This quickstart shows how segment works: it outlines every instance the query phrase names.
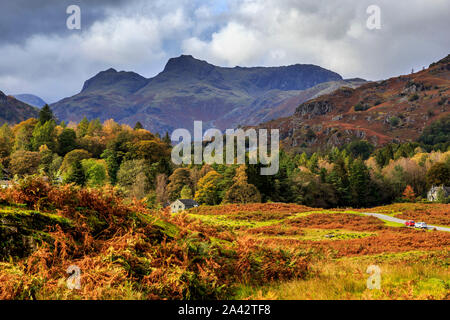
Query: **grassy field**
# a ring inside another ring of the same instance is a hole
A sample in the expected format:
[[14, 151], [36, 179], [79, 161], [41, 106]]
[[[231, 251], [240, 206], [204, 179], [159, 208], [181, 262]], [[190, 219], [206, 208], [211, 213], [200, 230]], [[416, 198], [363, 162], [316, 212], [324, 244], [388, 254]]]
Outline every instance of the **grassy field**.
[[[238, 205], [203, 206], [177, 214], [170, 214], [168, 210], [155, 211], [147, 209], [142, 202], [123, 200], [112, 188], [90, 189], [69, 186], [55, 187], [43, 181], [31, 181], [25, 185], [0, 191], [0, 299], [449, 299], [450, 286], [449, 263], [450, 232], [424, 231], [385, 222], [374, 217], [362, 215], [359, 210], [347, 209], [323, 210], [292, 204], [273, 203]], [[450, 205], [426, 204], [397, 204], [364, 211], [387, 213], [397, 216], [418, 216], [417, 220], [446, 222]], [[377, 265], [380, 271], [380, 289], [367, 289], [367, 267]], [[67, 285], [69, 266], [76, 266], [81, 271], [81, 287], [72, 291]]]
[[[424, 231], [407, 228], [400, 224], [365, 216], [358, 213], [362, 211], [378, 212], [402, 218], [430, 221], [445, 221], [450, 213], [450, 206], [438, 204], [415, 204], [409, 203], [359, 210], [321, 210], [284, 204], [247, 205], [243, 206], [234, 205], [196, 208], [189, 211], [187, 216], [204, 224], [218, 229], [233, 232], [235, 236], [249, 238], [274, 247], [302, 247], [306, 249], [314, 248], [317, 254], [310, 262], [310, 271], [305, 279], [273, 282], [260, 286], [240, 285], [235, 298], [240, 299], [450, 299], [450, 275], [449, 271], [450, 259], [450, 236], [444, 232]], [[370, 275], [366, 272], [369, 265], [379, 265], [381, 281], [379, 289], [367, 289], [367, 280]]]
[[[448, 252], [442, 251], [413, 251], [404, 253], [398, 253], [348, 258], [333, 259], [318, 261], [311, 266], [311, 273], [306, 279], [281, 282], [258, 287], [242, 286], [236, 298], [249, 299], [287, 299], [291, 300], [304, 299], [325, 299], [329, 300], [342, 299], [449, 299], [450, 284]], [[370, 275], [366, 271], [370, 264], [375, 264], [380, 267], [380, 289], [367, 289], [367, 280]]]

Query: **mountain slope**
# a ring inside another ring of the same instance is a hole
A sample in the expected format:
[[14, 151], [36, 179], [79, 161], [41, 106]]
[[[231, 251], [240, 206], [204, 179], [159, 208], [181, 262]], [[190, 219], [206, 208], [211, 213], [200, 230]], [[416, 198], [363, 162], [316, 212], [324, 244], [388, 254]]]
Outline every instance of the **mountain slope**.
[[46, 103], [44, 100], [37, 96], [32, 94], [14, 94], [13, 96], [18, 100], [23, 102], [31, 106], [42, 108]]
[[[342, 87], [356, 88], [366, 83], [367, 81], [360, 79], [348, 79], [346, 80], [332, 81], [319, 84], [313, 87], [304, 90], [283, 92], [279, 91], [277, 92], [271, 91], [256, 100], [254, 103], [258, 108], [248, 116], [246, 123], [249, 124], [257, 124], [279, 118], [293, 115], [297, 107], [304, 102], [332, 92]], [[257, 105], [261, 102], [261, 106]]]
[[295, 151], [305, 148], [314, 149], [342, 145], [356, 139], [365, 139], [376, 145], [384, 144], [389, 142], [410, 141], [417, 139], [424, 128], [432, 122], [450, 114], [449, 90], [450, 86], [450, 55], [438, 62], [431, 64], [428, 69], [413, 74], [396, 77], [383, 81], [367, 83], [355, 89], [349, 88], [341, 88], [331, 93], [303, 103], [296, 109], [294, 115], [261, 124], [260, 128], [279, 128], [283, 143], [286, 148]]
[[11, 96], [7, 96], [0, 90], [0, 123], [6, 123], [14, 124], [25, 120], [32, 117], [38, 117], [39, 111], [38, 109], [20, 101]]
[[[177, 58], [170, 59], [162, 72], [153, 78], [147, 79], [131, 72], [121, 72], [111, 69], [102, 72], [85, 82], [82, 91], [75, 96], [63, 99], [51, 106], [58, 119], [69, 121], [79, 121], [82, 117], [106, 119], [113, 118], [117, 121], [133, 125], [139, 120], [149, 130], [160, 132], [170, 131], [176, 128], [184, 128], [191, 129], [194, 120], [204, 120], [204, 127], [216, 126], [221, 129], [232, 128], [242, 124], [258, 124], [271, 109], [267, 106], [281, 105], [286, 100], [298, 95], [304, 90], [325, 82], [342, 81], [342, 77], [336, 73], [313, 65], [295, 65], [280, 67], [230, 68], [218, 67], [190, 56], [183, 55]], [[266, 110], [257, 116], [254, 114], [262, 108]]]

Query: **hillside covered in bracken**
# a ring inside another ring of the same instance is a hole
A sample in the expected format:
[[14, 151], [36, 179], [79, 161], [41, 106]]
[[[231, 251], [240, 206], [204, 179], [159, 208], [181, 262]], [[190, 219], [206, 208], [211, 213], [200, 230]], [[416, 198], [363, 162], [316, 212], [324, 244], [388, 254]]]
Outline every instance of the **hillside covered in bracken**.
[[300, 105], [292, 116], [271, 121], [260, 125], [260, 127], [279, 128], [284, 146], [289, 150], [318, 149], [343, 145], [355, 140], [365, 139], [377, 147], [388, 143], [408, 142], [414, 141], [420, 136], [424, 128], [432, 122], [450, 115], [449, 89], [450, 85], [450, 55], [432, 65], [422, 71], [381, 81], [367, 83], [357, 88], [351, 88], [343, 87], [331, 93], [306, 102]]
[[[416, 230], [398, 225], [390, 225], [380, 219], [364, 216], [353, 210], [319, 210], [300, 205], [276, 203], [258, 204], [231, 204], [211, 207], [204, 206], [173, 215], [167, 210], [149, 210], [142, 201], [122, 199], [116, 188], [107, 187], [95, 190], [71, 185], [55, 186], [40, 178], [27, 178], [0, 192], [0, 299], [140, 299], [300, 299], [448, 299], [448, 250], [450, 237], [448, 232]], [[374, 261], [383, 268], [383, 290], [371, 290], [366, 287], [365, 267]], [[80, 288], [69, 288], [70, 268], [78, 268], [80, 272]], [[437, 205], [427, 204], [432, 216], [437, 219], [446, 215], [445, 209]]]

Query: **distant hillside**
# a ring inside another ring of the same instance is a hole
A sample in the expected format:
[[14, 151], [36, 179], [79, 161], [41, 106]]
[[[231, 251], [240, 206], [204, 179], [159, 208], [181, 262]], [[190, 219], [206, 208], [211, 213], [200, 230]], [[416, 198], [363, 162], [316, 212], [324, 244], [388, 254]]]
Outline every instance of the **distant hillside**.
[[252, 104], [257, 107], [254, 113], [249, 114], [244, 124], [258, 124], [282, 117], [285, 117], [293, 115], [297, 107], [302, 103], [320, 96], [326, 94], [330, 93], [342, 87], [356, 88], [368, 82], [363, 79], [348, 79], [344, 80], [332, 81], [329, 82], [321, 83], [311, 88], [303, 90], [283, 92], [274, 92], [272, 91], [258, 99]]
[[35, 107], [41, 108], [46, 104], [47, 104], [44, 100], [39, 97], [35, 95], [29, 94], [15, 94], [13, 95], [16, 99]]
[[0, 123], [4, 123], [7, 122], [13, 124], [17, 123], [32, 117], [38, 117], [39, 111], [38, 109], [20, 101], [11, 96], [7, 96], [2, 92], [0, 90]]
[[[117, 121], [133, 125], [139, 120], [148, 130], [159, 132], [171, 131], [176, 128], [191, 128], [194, 120], [203, 120], [206, 127], [216, 126], [221, 129], [232, 128], [246, 124], [256, 124], [267, 119], [274, 107], [279, 109], [273, 116], [292, 114], [294, 110], [293, 104], [287, 101], [297, 97], [295, 105], [304, 98], [309, 95], [302, 92], [324, 82], [342, 82], [342, 77], [338, 74], [314, 65], [295, 65], [280, 67], [228, 68], [218, 67], [190, 56], [183, 55], [177, 58], [170, 59], [162, 72], [153, 78], [147, 79], [133, 72], [118, 72], [113, 69], [103, 71], [86, 81], [81, 92], [75, 96], [66, 98], [52, 105], [52, 110], [59, 119], [69, 121], [79, 121], [82, 117], [106, 119], [113, 118]], [[313, 97], [320, 89], [310, 92]]]
[[299, 150], [305, 148], [315, 149], [342, 145], [357, 139], [365, 139], [376, 145], [380, 145], [390, 142], [411, 141], [417, 139], [425, 127], [434, 121], [450, 114], [449, 88], [450, 84], [450, 56], [430, 65], [428, 69], [412, 74], [392, 78], [383, 81], [367, 83], [355, 89], [344, 87], [337, 90], [330, 94], [324, 95], [301, 104], [297, 108], [294, 115], [270, 121], [259, 126], [266, 128], [280, 128], [283, 145], [290, 150]]

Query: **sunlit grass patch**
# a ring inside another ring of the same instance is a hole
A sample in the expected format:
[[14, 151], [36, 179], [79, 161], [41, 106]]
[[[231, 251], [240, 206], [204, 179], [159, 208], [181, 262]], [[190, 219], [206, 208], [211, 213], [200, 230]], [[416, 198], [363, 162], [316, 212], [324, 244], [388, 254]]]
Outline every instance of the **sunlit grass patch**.
[[324, 240], [334, 240], [332, 241], [341, 240], [358, 239], [373, 236], [377, 234], [375, 233], [355, 231], [351, 231], [339, 229], [330, 230], [318, 229], [304, 229], [305, 233], [302, 240], [311, 240], [315, 241]]
[[[306, 228], [302, 228], [295, 234], [290, 234], [286, 235], [282, 234], [276, 235], [268, 235], [260, 234], [261, 237], [276, 239], [276, 238], [283, 239], [308, 240], [311, 241], [317, 241], [328, 240], [332, 241], [358, 239], [366, 237], [375, 236], [377, 233], [362, 232], [356, 231], [352, 231], [337, 229], [320, 229]], [[249, 230], [250, 232], [253, 230]]]
[[378, 218], [379, 219], [385, 223], [385, 226], [394, 227], [405, 227], [405, 225], [401, 223], [390, 221]]
[[258, 221], [250, 220], [230, 219], [230, 217], [226, 215], [205, 215], [189, 214], [190, 217], [195, 218], [200, 220], [204, 223], [211, 225], [225, 227], [232, 230], [243, 228], [251, 228], [267, 226], [279, 223], [281, 220], [274, 220]]
[[[312, 266], [310, 276], [303, 280], [296, 280], [274, 283], [264, 286], [256, 287], [242, 286], [237, 293], [237, 298], [264, 299], [344, 299], [448, 299], [450, 295], [450, 275], [447, 265], [440, 263], [439, 260], [448, 258], [448, 253], [442, 252], [408, 252], [406, 253], [366, 256], [355, 258], [343, 258], [336, 260], [322, 260]], [[366, 273], [367, 267], [372, 264], [379, 265], [381, 272], [380, 289], [367, 289], [367, 280], [370, 275]]]

